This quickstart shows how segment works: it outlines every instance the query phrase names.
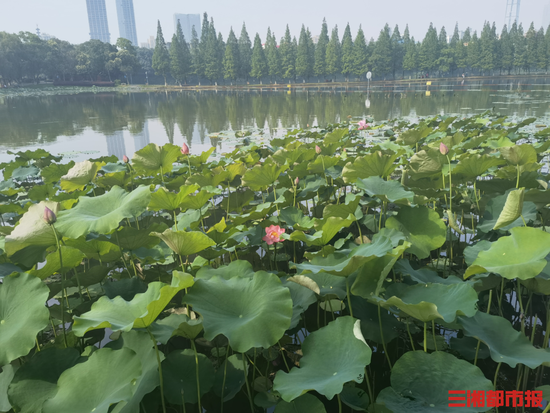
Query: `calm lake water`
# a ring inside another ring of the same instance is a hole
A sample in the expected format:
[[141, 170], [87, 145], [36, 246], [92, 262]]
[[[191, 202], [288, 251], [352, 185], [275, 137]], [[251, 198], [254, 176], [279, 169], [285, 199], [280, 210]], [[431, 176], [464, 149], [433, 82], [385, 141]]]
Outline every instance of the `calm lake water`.
[[499, 78], [476, 81], [453, 79], [426, 84], [426, 80], [406, 82], [373, 84], [368, 91], [366, 85], [347, 87], [296, 88], [289, 90], [276, 90], [267, 86], [263, 90], [231, 91], [220, 89], [216, 91], [150, 92], [123, 93], [95, 91], [86, 93], [72, 94], [75, 90], [47, 88], [29, 91], [13, 90], [0, 90], [0, 161], [6, 161], [13, 158], [7, 152], [41, 147], [56, 155], [63, 154], [66, 159], [82, 160], [103, 155], [129, 156], [152, 141], [160, 145], [170, 142], [180, 146], [185, 140], [196, 154], [215, 146], [219, 152], [231, 149], [238, 140], [227, 136], [223, 138], [211, 137], [214, 133], [226, 130], [263, 129], [266, 138], [297, 127], [320, 126], [345, 119], [349, 114], [356, 119], [369, 117], [377, 121], [402, 117], [410, 118], [440, 114], [465, 116], [492, 110], [519, 120], [526, 117], [539, 117], [544, 122], [550, 122], [550, 78], [533, 78]]

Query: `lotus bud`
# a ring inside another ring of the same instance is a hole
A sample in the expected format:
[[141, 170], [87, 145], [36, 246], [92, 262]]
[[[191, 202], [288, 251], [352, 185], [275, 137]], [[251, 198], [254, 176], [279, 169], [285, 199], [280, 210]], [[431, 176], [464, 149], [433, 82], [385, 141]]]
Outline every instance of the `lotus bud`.
[[439, 150], [442, 155], [447, 155], [449, 153], [449, 149], [445, 144], [441, 143], [440, 144]]
[[188, 145], [185, 143], [184, 142], [181, 149], [181, 153], [185, 155], [188, 155], [190, 153]]
[[129, 164], [129, 159], [125, 154], [123, 157], [123, 162], [127, 164], [128, 162]]
[[45, 207], [43, 215], [43, 220], [49, 225], [51, 225], [56, 222], [57, 219], [55, 214], [52, 210], [47, 207]]
[[308, 127], [311, 125], [307, 124], [307, 128]]
[[297, 186], [299, 182], [299, 178], [297, 176], [296, 179], [294, 181], [295, 186]]
[[315, 150], [317, 154], [321, 154], [321, 149], [317, 144], [315, 147]]

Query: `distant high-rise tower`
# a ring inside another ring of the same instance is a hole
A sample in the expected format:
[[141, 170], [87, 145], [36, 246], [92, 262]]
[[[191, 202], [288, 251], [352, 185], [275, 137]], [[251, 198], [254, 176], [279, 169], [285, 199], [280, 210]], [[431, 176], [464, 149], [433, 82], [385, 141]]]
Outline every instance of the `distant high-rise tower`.
[[174, 31], [176, 31], [178, 22], [179, 21], [181, 25], [184, 37], [187, 43], [190, 43], [192, 39], [192, 29], [194, 25], [198, 37], [200, 38], [201, 34], [201, 19], [200, 14], [174, 14]]
[[116, 0], [117, 12], [119, 27], [120, 37], [130, 40], [134, 46], [138, 47], [137, 35], [134, 12], [133, 0]]
[[514, 22], [518, 23], [519, 25], [519, 20], [520, 4], [521, 0], [507, 0], [505, 19], [505, 22], [509, 31]]
[[110, 35], [108, 27], [107, 13], [106, 11], [105, 0], [86, 0], [87, 6], [88, 17], [90, 29], [90, 35], [91, 39], [97, 39], [110, 44]]

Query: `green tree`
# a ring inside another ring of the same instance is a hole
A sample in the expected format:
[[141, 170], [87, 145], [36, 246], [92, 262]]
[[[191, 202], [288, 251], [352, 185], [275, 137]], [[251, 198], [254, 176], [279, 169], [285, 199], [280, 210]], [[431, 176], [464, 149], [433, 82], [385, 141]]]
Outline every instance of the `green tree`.
[[403, 40], [400, 33], [398, 25], [396, 25], [393, 31], [390, 39], [391, 45], [391, 59], [392, 73], [394, 80], [397, 71], [401, 71], [403, 66], [404, 52], [405, 54]]
[[325, 19], [323, 19], [321, 31], [315, 50], [315, 55], [314, 72], [315, 76], [322, 77], [326, 76], [327, 73], [326, 68], [326, 50], [329, 42], [328, 31], [328, 27]]
[[177, 34], [174, 34], [171, 41], [170, 50], [170, 71], [172, 76], [181, 87], [183, 80], [185, 76], [185, 63], [183, 53]]
[[342, 68], [342, 55], [341, 46], [338, 34], [338, 28], [339, 27], [335, 26], [332, 31], [330, 40], [327, 46], [326, 53], [326, 71], [333, 79], [341, 72]]
[[391, 62], [391, 46], [390, 29], [387, 23], [380, 32], [379, 36], [375, 44], [373, 52], [370, 58], [370, 63], [374, 75], [379, 76], [384, 76], [390, 73], [392, 69]]
[[345, 29], [342, 39], [342, 44], [341, 48], [342, 52], [342, 67], [341, 71], [347, 81], [349, 81], [349, 77], [354, 71], [354, 52], [352, 36], [350, 27], [348, 23]]
[[276, 80], [281, 74], [281, 64], [279, 52], [275, 35], [271, 33], [270, 27], [268, 29], [266, 40], [265, 51], [268, 64], [268, 71], [272, 81], [276, 81]]
[[229, 79], [232, 83], [237, 79], [239, 66], [238, 64], [239, 60], [239, 48], [237, 39], [231, 27], [230, 31], [225, 49], [223, 64], [224, 70], [224, 78]]
[[120, 71], [124, 73], [129, 84], [133, 83], [132, 82], [132, 74], [140, 67], [138, 58], [137, 57], [137, 51], [130, 40], [123, 38], [119, 38], [117, 41], [116, 46], [119, 50], [116, 52], [116, 56], [120, 61]]
[[286, 27], [285, 36], [281, 39], [280, 44], [281, 68], [282, 73], [282, 77], [290, 80], [295, 77], [295, 73], [296, 54], [288, 25]]
[[218, 39], [215, 28], [213, 19], [212, 18], [208, 28], [208, 32], [205, 45], [205, 53], [201, 53], [204, 59], [204, 75], [211, 83], [214, 82], [221, 77], [222, 66], [222, 62], [219, 61], [220, 56]]
[[185, 83], [187, 80], [187, 75], [191, 74], [192, 68], [192, 58], [188, 43], [183, 34], [183, 33], [180, 21], [178, 21], [176, 32], [177, 37], [179, 45], [181, 49], [182, 61], [183, 66], [182, 67], [182, 79]]
[[548, 54], [546, 41], [544, 31], [545, 30], [541, 27], [537, 33], [537, 52], [536, 63], [537, 69], [546, 71], [548, 66]]
[[468, 44], [467, 53], [468, 51], [468, 66], [473, 70], [480, 70], [480, 63], [481, 51], [480, 42], [476, 31], [475, 30], [470, 41]]
[[202, 61], [200, 51], [200, 42], [196, 31], [194, 25], [192, 28], [192, 36], [190, 49], [192, 65], [190, 69], [190, 74], [194, 74], [197, 75], [200, 85], [200, 78], [197, 74], [201, 71]]
[[207, 51], [209, 38], [211, 33], [210, 28], [210, 24], [208, 18], [208, 14], [205, 12], [202, 19], [201, 34], [198, 45], [197, 52], [197, 58], [195, 66], [195, 73], [198, 77], [200, 85], [200, 80], [206, 76], [206, 61], [208, 53]]
[[267, 60], [264, 51], [260, 37], [258, 33], [256, 33], [252, 54], [252, 59], [250, 76], [259, 80], [260, 84], [262, 83], [262, 78], [269, 74]]
[[526, 62], [525, 69], [529, 72], [536, 67], [537, 59], [537, 34], [534, 27], [534, 23], [531, 24], [525, 36], [526, 50]]
[[[403, 68], [405, 71], [416, 72], [418, 69], [417, 63], [418, 59], [418, 47], [415, 41], [414, 37], [412, 37], [409, 42], [405, 43], [405, 55], [403, 61]], [[405, 32], [408, 34], [408, 31]]]
[[20, 32], [19, 37], [21, 41], [21, 54], [23, 66], [23, 75], [33, 80], [37, 83], [39, 83], [39, 76], [44, 72], [46, 55], [46, 42], [40, 39], [36, 34], [28, 32]]
[[353, 74], [359, 77], [363, 77], [368, 71], [367, 62], [368, 64], [368, 54], [366, 42], [365, 38], [364, 33], [361, 26], [360, 26], [353, 45]]
[[310, 53], [310, 42], [308, 38], [308, 32], [302, 24], [299, 41], [297, 49], [296, 60], [296, 75], [302, 77], [304, 81], [310, 77], [312, 73], [313, 69], [311, 64]]
[[152, 64], [153, 69], [155, 70], [155, 74], [163, 76], [165, 82], [165, 86], [167, 86], [167, 82], [166, 78], [170, 70], [170, 58], [169, 54], [167, 50], [160, 23], [158, 20], [156, 43], [153, 55]]
[[509, 75], [513, 67], [514, 57], [514, 51], [513, 46], [508, 29], [505, 24], [500, 35], [499, 43], [500, 59], [499, 57], [500, 66], [501, 70], [506, 71], [508, 75]]
[[523, 68], [524, 70], [527, 66], [527, 44], [522, 25], [521, 22], [517, 28], [514, 22], [511, 32], [512, 39], [514, 47], [514, 68], [518, 74]]
[[494, 34], [488, 22], [485, 22], [479, 41], [480, 47], [480, 60], [479, 65], [481, 70], [483, 74], [493, 71], [495, 67], [496, 63], [496, 34]]
[[245, 80], [247, 80], [249, 75], [251, 71], [252, 45], [244, 22], [239, 39], [239, 53], [240, 59], [239, 72], [239, 76]]
[[437, 67], [437, 63], [439, 58], [439, 41], [437, 31], [431, 22], [428, 31], [425, 37], [422, 42], [419, 55], [419, 61], [418, 63], [420, 70], [428, 72], [433, 71]]

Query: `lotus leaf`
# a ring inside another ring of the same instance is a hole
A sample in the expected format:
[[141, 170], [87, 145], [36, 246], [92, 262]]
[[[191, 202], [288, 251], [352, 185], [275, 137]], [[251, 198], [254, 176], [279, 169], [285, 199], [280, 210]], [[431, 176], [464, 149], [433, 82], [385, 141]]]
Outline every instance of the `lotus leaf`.
[[441, 154], [439, 148], [429, 148], [427, 151], [425, 150], [420, 151], [411, 157], [409, 164], [411, 175], [415, 180], [420, 178], [431, 177], [435, 175], [441, 174], [444, 166], [448, 165], [447, 158]]
[[151, 232], [150, 236], [156, 236], [163, 240], [173, 251], [182, 256], [186, 256], [200, 252], [209, 247], [216, 245], [216, 243], [209, 237], [205, 234], [199, 231], [186, 232], [184, 231], [172, 231], [172, 229], [166, 229], [163, 233]]
[[295, 399], [289, 403], [283, 400], [278, 403], [275, 409], [274, 413], [326, 413], [325, 407], [319, 399], [312, 395], [307, 393]]
[[408, 205], [414, 203], [414, 192], [405, 190], [403, 186], [400, 182], [392, 180], [387, 181], [377, 176], [373, 176], [366, 179], [359, 179], [357, 182], [357, 187], [363, 190], [371, 196], [375, 196], [386, 202], [391, 202], [399, 204]]
[[258, 165], [246, 171], [242, 178], [242, 184], [249, 187], [253, 190], [264, 190], [273, 184], [279, 177], [281, 173], [288, 169], [288, 165], [279, 166], [274, 162], [269, 160], [260, 165]]
[[16, 358], [24, 356], [35, 346], [36, 335], [49, 324], [49, 311], [45, 306], [50, 290], [37, 278], [25, 273], [13, 277], [6, 277], [0, 285], [0, 366], [6, 365]]
[[177, 209], [186, 197], [190, 194], [195, 192], [200, 187], [197, 185], [185, 185], [180, 187], [178, 193], [174, 193], [169, 191], [164, 187], [160, 187], [156, 192], [152, 193], [150, 202], [147, 208], [154, 211], [164, 210], [162, 209], [172, 211]]
[[482, 175], [491, 168], [505, 164], [502, 160], [493, 156], [476, 154], [469, 154], [461, 160], [452, 171], [453, 177], [457, 176], [459, 179], [463, 177], [467, 179], [477, 178]]
[[225, 279], [219, 276], [214, 276], [209, 279], [198, 279], [195, 284], [184, 298], [187, 303], [193, 306], [194, 310], [202, 315], [205, 333], [204, 337], [208, 340], [212, 340], [219, 334], [224, 334], [229, 340], [230, 345], [235, 351], [244, 352], [254, 347], [262, 347], [267, 348], [276, 343], [290, 326], [293, 305], [289, 289], [284, 287], [278, 277], [272, 274], [255, 273], [252, 278], [243, 278], [235, 274], [233, 278]]
[[48, 253], [46, 265], [38, 270], [31, 270], [30, 274], [39, 278], [44, 279], [52, 275], [56, 272], [66, 272], [80, 265], [85, 256], [82, 252], [75, 248], [66, 246], [61, 246], [61, 250], [63, 263], [63, 268], [61, 268], [60, 260], [58, 250], [49, 254]]
[[[474, 390], [483, 392], [493, 390], [492, 383], [487, 379], [479, 368], [466, 361], [457, 358], [450, 354], [439, 351], [430, 354], [419, 351], [410, 351], [400, 357], [393, 367], [391, 374], [391, 386], [382, 390], [376, 400], [377, 404], [383, 404], [393, 412], [405, 412], [426, 413], [430, 412], [447, 413], [457, 412], [456, 407], [449, 406], [449, 390]], [[490, 410], [490, 407], [461, 407], [460, 412], [484, 412]]]
[[412, 244], [409, 251], [420, 259], [427, 258], [432, 250], [439, 248], [445, 243], [446, 237], [446, 226], [436, 211], [423, 207], [413, 208], [406, 206], [402, 206], [396, 217], [390, 217], [386, 222], [386, 227], [392, 229], [398, 230], [406, 235], [406, 240]]
[[15, 372], [17, 368], [10, 364], [2, 367], [2, 371], [0, 374], [0, 412], [7, 412], [11, 410], [12, 406], [8, 399], [8, 385], [12, 382]]
[[[226, 359], [216, 372], [214, 380], [214, 391], [216, 395], [221, 397], [222, 393], [222, 388], [224, 380], [224, 373], [225, 375], [225, 387], [223, 393], [223, 401], [229, 401], [240, 391], [245, 382], [245, 374], [248, 374], [249, 365], [246, 361], [243, 366], [243, 354], [234, 354], [226, 358]], [[245, 372], [244, 365], [246, 365], [246, 370]]]
[[[493, 230], [499, 218], [503, 212], [510, 193], [515, 192], [515, 196], [522, 195], [516, 190], [512, 190], [506, 194], [497, 196], [490, 199], [485, 208], [482, 221], [477, 227], [480, 231], [487, 232]], [[516, 199], [518, 204], [515, 208], [517, 214], [518, 209], [523, 217], [523, 219], [518, 215], [517, 219], [499, 228], [499, 229], [507, 231], [514, 227], [523, 226], [524, 224], [524, 219], [527, 222], [536, 220], [537, 211], [536, 205], [530, 201], [522, 202], [521, 209], [519, 209], [519, 203], [520, 199]], [[512, 216], [508, 211], [505, 216]], [[511, 203], [509, 208], [513, 207], [514, 203]], [[511, 199], [510, 202], [516, 202]]]
[[532, 278], [541, 273], [547, 262], [545, 258], [550, 252], [550, 235], [542, 230], [529, 227], [515, 227], [510, 230], [510, 236], [500, 238], [492, 244], [489, 250], [479, 252], [478, 256], [471, 266], [467, 268], [464, 278], [480, 273], [490, 272], [498, 274], [506, 278], [511, 279], [518, 278], [524, 280]]
[[57, 215], [59, 207], [58, 203], [49, 201], [43, 201], [37, 204], [32, 205], [19, 221], [19, 223], [6, 238], [5, 248], [7, 255], [12, 255], [28, 246], [35, 246], [48, 247], [56, 244], [56, 238], [51, 226], [46, 223], [43, 218], [44, 213], [46, 206]]
[[493, 228], [493, 230], [508, 226], [517, 220], [522, 215], [524, 197], [525, 189], [521, 187], [520, 189], [509, 192], [504, 207], [501, 212], [496, 223]]
[[279, 392], [283, 400], [290, 403], [308, 391], [314, 390], [330, 399], [342, 391], [344, 383], [353, 380], [362, 383], [365, 366], [370, 364], [372, 351], [363, 338], [360, 326], [360, 321], [348, 316], [338, 318], [324, 327], [310, 334], [303, 343], [302, 350], [304, 355], [300, 361], [300, 368], [294, 368], [288, 373], [281, 370], [277, 374], [274, 381], [274, 390]]
[[[197, 382], [195, 374], [196, 368], [195, 353], [190, 349], [171, 351], [162, 363], [163, 377], [165, 385], [165, 397], [170, 403], [182, 405], [182, 401], [192, 404], [197, 403], [198, 399], [198, 395]], [[198, 371], [201, 397], [210, 391], [214, 383], [215, 372], [211, 362], [204, 354], [198, 353]]]
[[87, 361], [76, 365], [64, 371], [59, 378], [57, 384], [57, 393], [52, 397], [45, 401], [42, 408], [42, 413], [58, 413], [64, 411], [74, 413], [108, 413], [111, 404], [131, 400], [136, 388], [137, 382], [142, 373], [141, 363], [135, 352], [127, 348], [116, 350], [103, 348], [93, 352]]
[[362, 179], [374, 176], [388, 177], [394, 170], [398, 166], [394, 163], [400, 155], [393, 153], [388, 154], [381, 151], [377, 151], [362, 157], [356, 158], [354, 162], [349, 162], [344, 166], [342, 174], [345, 183], [355, 183], [360, 178]]
[[104, 296], [92, 305], [91, 310], [74, 319], [73, 331], [76, 335], [81, 337], [88, 331], [107, 327], [114, 331], [129, 331], [133, 328], [146, 328], [153, 322], [178, 291], [192, 286], [194, 281], [190, 274], [174, 271], [172, 284], [168, 285], [161, 282], [153, 282], [149, 284], [146, 293], [137, 294], [130, 302], [118, 296], [113, 299]]
[[154, 143], [151, 143], [146, 146], [135, 153], [132, 159], [132, 165], [139, 171], [150, 173], [152, 172], [165, 174], [171, 171], [173, 167], [173, 163], [181, 156], [180, 148], [178, 146], [171, 144], [166, 144], [161, 147]]
[[[312, 290], [296, 282], [287, 281], [282, 284], [290, 290], [292, 302], [293, 302], [293, 310], [292, 317], [289, 329], [296, 327], [299, 323], [301, 319], [301, 314], [307, 310], [309, 306], [317, 301], [315, 294]], [[301, 276], [295, 276], [298, 277], [303, 277]]]
[[202, 319], [191, 319], [185, 314], [171, 314], [171, 315], [161, 320], [154, 322], [150, 327], [151, 332], [157, 340], [163, 344], [167, 343], [171, 337], [180, 336], [189, 339], [195, 339], [197, 335], [203, 330]]
[[85, 186], [93, 181], [102, 165], [97, 163], [86, 160], [86, 161], [76, 163], [65, 175], [60, 178], [60, 185], [63, 190], [70, 192], [77, 190], [82, 190]]
[[109, 233], [118, 227], [121, 221], [125, 218], [133, 218], [138, 216], [145, 211], [150, 200], [151, 195], [149, 187], [145, 186], [140, 186], [130, 193], [119, 187], [115, 186], [106, 194], [91, 198], [89, 197], [80, 197], [78, 205], [76, 207], [66, 211], [61, 211], [58, 215], [58, 220], [56, 227], [62, 235], [71, 238], [77, 238], [92, 232], [103, 234]]
[[495, 362], [502, 362], [507, 364], [513, 368], [519, 363], [534, 369], [544, 363], [550, 363], [550, 351], [547, 349], [538, 349], [533, 346], [525, 335], [514, 329], [509, 321], [502, 317], [490, 315], [479, 311], [474, 317], [459, 317], [459, 322], [463, 327], [465, 336], [475, 337], [487, 345], [490, 351], [491, 357]]
[[502, 147], [500, 151], [504, 159], [510, 164], [518, 166], [522, 166], [528, 164], [537, 162], [537, 153], [535, 149], [532, 145], [528, 144], [523, 145], [516, 145], [508, 147], [503, 148]]
[[335, 216], [329, 217], [318, 221], [314, 224], [317, 230], [317, 232], [312, 235], [305, 234], [301, 231], [296, 231], [291, 234], [289, 238], [292, 241], [303, 241], [309, 246], [322, 246], [328, 244], [341, 229], [349, 226], [356, 219], [351, 213], [347, 219]]

